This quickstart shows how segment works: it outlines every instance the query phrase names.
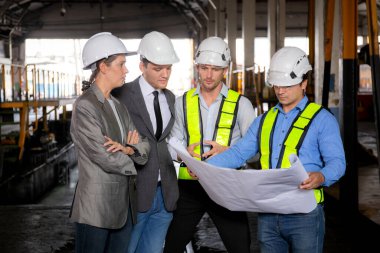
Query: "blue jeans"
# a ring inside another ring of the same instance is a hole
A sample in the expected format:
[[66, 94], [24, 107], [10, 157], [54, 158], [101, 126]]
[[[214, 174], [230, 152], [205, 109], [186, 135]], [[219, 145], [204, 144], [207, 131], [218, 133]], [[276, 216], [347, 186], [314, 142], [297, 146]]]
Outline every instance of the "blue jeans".
[[133, 228], [130, 242], [128, 248], [128, 253], [161, 253], [163, 249], [164, 242], [167, 230], [173, 217], [173, 213], [166, 211], [163, 200], [161, 185], [157, 187], [157, 188], [155, 197], [153, 201], [152, 206], [147, 212], [137, 212], [137, 224]]
[[79, 223], [75, 223], [75, 228], [76, 232], [75, 239], [75, 252], [78, 253], [103, 253], [108, 252], [121, 253], [125, 253], [127, 249], [132, 229], [132, 221], [130, 213], [130, 209], [129, 212], [127, 222], [122, 228], [118, 229], [109, 229], [96, 227], [86, 224]]
[[290, 249], [292, 253], [302, 253], [306, 252], [311, 253], [323, 253], [323, 246], [325, 230], [325, 222], [323, 205], [318, 205], [315, 209], [309, 213], [305, 214], [283, 214], [259, 213], [258, 218], [258, 237], [261, 253], [287, 253]]

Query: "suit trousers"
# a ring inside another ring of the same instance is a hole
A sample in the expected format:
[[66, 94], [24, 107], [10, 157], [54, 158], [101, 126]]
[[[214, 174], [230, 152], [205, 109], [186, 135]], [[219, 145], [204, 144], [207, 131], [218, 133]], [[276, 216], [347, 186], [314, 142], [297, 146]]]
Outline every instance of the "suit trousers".
[[217, 204], [212, 200], [209, 197], [197, 180], [178, 180], [180, 196], [177, 204], [177, 208], [174, 212], [173, 218], [166, 237], [164, 253], [183, 253], [187, 245], [193, 237], [197, 225], [206, 211], [214, 223], [228, 252], [231, 253], [250, 253], [250, 234], [248, 220], [246, 212], [233, 212]]

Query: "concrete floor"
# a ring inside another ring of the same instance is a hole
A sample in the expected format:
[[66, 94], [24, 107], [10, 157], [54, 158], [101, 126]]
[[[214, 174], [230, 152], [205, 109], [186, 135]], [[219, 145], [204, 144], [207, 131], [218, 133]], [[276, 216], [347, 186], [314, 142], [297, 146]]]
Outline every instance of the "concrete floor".
[[53, 189], [36, 204], [30, 205], [18, 205], [0, 206], [0, 252], [5, 253], [33, 253], [74, 252], [74, 229], [73, 224], [69, 220], [69, 213], [78, 173], [76, 168], [70, 170], [70, 177], [67, 184], [57, 186]]
[[[0, 253], [46, 253], [50, 252], [63, 253], [74, 252], [74, 232], [73, 225], [68, 218], [71, 203], [77, 178], [77, 169], [70, 169], [70, 176], [67, 183], [56, 187], [36, 204], [32, 205], [0, 206]], [[380, 191], [379, 174], [377, 164], [369, 164], [359, 168], [359, 205], [360, 213], [355, 217], [349, 217], [334, 196], [334, 187], [328, 192], [332, 193], [327, 195], [325, 207], [326, 219], [325, 253], [335, 253], [380, 252]], [[216, 230], [208, 216], [204, 216], [194, 237], [194, 248], [196, 252], [213, 252], [226, 253], [225, 249]], [[251, 253], [259, 252], [256, 236], [256, 214], [250, 212], [249, 216], [252, 238]], [[373, 137], [366, 137], [367, 147], [377, 148], [373, 144]], [[364, 129], [367, 133], [372, 130]], [[376, 149], [372, 153], [377, 154]]]
[[[55, 188], [38, 203], [34, 205], [0, 206], [0, 252], [5, 253], [25, 253], [29, 252], [38, 253], [46, 253], [50, 252], [63, 253], [74, 252], [74, 232], [73, 225], [68, 218], [71, 203], [75, 185], [75, 174], [77, 171], [71, 170], [71, 181], [65, 185], [60, 185]], [[370, 221], [362, 215], [358, 216], [356, 220], [350, 220], [344, 216], [344, 211], [333, 197], [327, 197], [325, 208], [326, 214], [326, 222], [325, 253], [376, 252], [380, 252], [380, 225]], [[208, 216], [205, 216], [202, 220], [194, 237], [194, 248], [195, 252], [213, 252], [226, 253], [225, 249], [216, 230]], [[249, 213], [252, 238], [251, 252], [255, 253], [259, 252], [258, 245], [256, 238], [256, 214]], [[372, 206], [371, 202], [365, 205]], [[367, 176], [366, 172], [361, 177]]]
[[380, 226], [380, 169], [377, 163], [378, 152], [377, 147], [375, 126], [373, 122], [359, 122], [358, 127], [358, 139], [360, 144], [364, 149], [370, 156], [366, 158], [363, 165], [359, 167], [358, 176], [359, 174], [358, 182], [359, 192], [359, 210], [364, 216], [368, 218], [372, 221]]

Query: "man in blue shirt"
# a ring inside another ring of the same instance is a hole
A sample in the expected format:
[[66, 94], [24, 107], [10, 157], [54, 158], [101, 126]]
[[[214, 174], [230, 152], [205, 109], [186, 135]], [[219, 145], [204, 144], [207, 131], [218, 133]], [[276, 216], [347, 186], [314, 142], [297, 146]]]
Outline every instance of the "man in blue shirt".
[[260, 163], [262, 169], [280, 168], [290, 168], [289, 154], [297, 154], [310, 176], [299, 185], [300, 189], [310, 190], [314, 189], [315, 197], [318, 204], [314, 211], [306, 214], [290, 214], [258, 213], [258, 237], [261, 253], [278, 252], [286, 252], [290, 250], [294, 253], [309, 252], [323, 252], [323, 245], [325, 229], [323, 205], [323, 187], [332, 185], [342, 177], [345, 171], [345, 156], [339, 129], [339, 125], [333, 115], [319, 105], [309, 102], [305, 94], [308, 75], [311, 69], [307, 56], [303, 51], [295, 47], [284, 47], [273, 55], [268, 72], [267, 84], [273, 87], [279, 103], [254, 121], [243, 138], [224, 152], [208, 159], [208, 163], [218, 166], [230, 168], [237, 168], [244, 164], [248, 159], [260, 152]]

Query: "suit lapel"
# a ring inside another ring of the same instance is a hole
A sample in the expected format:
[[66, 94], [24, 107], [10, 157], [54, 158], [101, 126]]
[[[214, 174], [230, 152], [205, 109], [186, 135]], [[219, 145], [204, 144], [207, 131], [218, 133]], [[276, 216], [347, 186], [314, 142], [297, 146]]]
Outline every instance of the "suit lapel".
[[91, 89], [94, 94], [102, 105], [102, 109], [106, 120], [105, 124], [107, 125], [110, 131], [108, 134], [111, 136], [107, 136], [115, 141], [121, 142], [121, 135], [117, 121], [116, 116], [113, 111], [109, 103], [100, 90], [96, 84], [91, 85]]
[[[122, 143], [122, 139], [121, 135], [117, 121], [116, 116], [109, 103], [106, 99], [104, 105], [103, 103], [103, 108], [107, 121], [109, 128], [111, 131], [111, 136], [107, 136], [109, 137], [114, 141], [116, 141]], [[114, 136], [118, 136], [116, 140]]]
[[144, 99], [139, 83], [138, 79], [136, 79], [133, 84], [132, 89], [133, 94], [132, 94], [131, 98], [135, 109], [143, 120], [150, 133], [153, 138], [155, 138], [155, 135], [150, 117], [146, 107]]
[[118, 101], [115, 99], [113, 99], [116, 109], [120, 118], [120, 120], [122, 127], [124, 130], [124, 134], [125, 134], [124, 138], [121, 143], [123, 145], [127, 144], [126, 143], [128, 132], [130, 131], [127, 127], [126, 123], [127, 121], [126, 117], [126, 113], [122, 107], [122, 106], [119, 101]]
[[176, 101], [172, 101], [172, 97], [168, 95], [168, 92], [165, 88], [163, 91], [165, 95], [170, 112], [171, 116], [169, 121], [162, 134], [160, 138], [160, 139], [165, 138], [169, 133], [172, 128], [173, 125], [175, 120], [175, 111], [174, 102]]

